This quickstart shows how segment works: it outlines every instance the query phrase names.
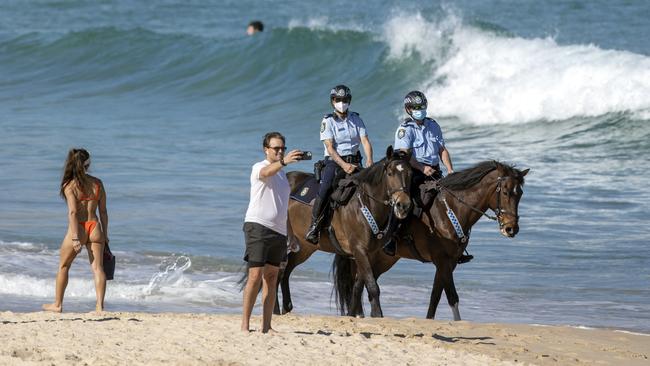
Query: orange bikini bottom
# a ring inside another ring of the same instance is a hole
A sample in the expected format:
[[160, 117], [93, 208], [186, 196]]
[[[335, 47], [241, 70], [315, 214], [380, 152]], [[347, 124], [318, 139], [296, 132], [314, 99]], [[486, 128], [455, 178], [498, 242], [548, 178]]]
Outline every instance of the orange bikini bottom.
[[83, 225], [88, 237], [89, 237], [95, 228], [97, 224], [97, 221], [87, 221], [83, 222], [78, 222]]

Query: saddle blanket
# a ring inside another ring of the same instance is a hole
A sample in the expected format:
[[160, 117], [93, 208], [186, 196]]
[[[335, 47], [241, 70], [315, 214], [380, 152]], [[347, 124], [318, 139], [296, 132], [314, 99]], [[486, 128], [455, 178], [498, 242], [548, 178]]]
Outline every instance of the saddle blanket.
[[309, 177], [301, 184], [297, 186], [293, 192], [291, 193], [290, 198], [297, 201], [307, 205], [311, 205], [311, 202], [315, 199], [318, 194], [319, 189], [320, 185], [318, 181], [313, 177]]

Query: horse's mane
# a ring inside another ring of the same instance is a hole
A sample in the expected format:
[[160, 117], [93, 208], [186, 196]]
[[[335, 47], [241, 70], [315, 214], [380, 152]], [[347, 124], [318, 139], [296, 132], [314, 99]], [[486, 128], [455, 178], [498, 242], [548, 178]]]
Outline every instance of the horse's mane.
[[438, 182], [445, 187], [452, 190], [463, 190], [471, 187], [477, 184], [489, 173], [499, 168], [503, 170], [507, 176], [512, 176], [518, 179], [523, 186], [524, 182], [524, 179], [520, 171], [512, 166], [493, 160], [488, 161], [483, 161], [472, 167], [449, 175]]
[[353, 180], [358, 184], [362, 183], [367, 183], [372, 186], [380, 184], [383, 176], [383, 169], [386, 162], [386, 158], [385, 157], [368, 168], [363, 169], [357, 173], [352, 176]]
[[358, 184], [362, 183], [366, 183], [372, 186], [379, 185], [383, 179], [385, 166], [392, 161], [397, 160], [405, 160], [407, 156], [403, 152], [399, 151], [395, 151], [390, 159], [388, 159], [385, 157], [368, 168], [364, 169], [357, 173], [352, 176], [353, 180]]

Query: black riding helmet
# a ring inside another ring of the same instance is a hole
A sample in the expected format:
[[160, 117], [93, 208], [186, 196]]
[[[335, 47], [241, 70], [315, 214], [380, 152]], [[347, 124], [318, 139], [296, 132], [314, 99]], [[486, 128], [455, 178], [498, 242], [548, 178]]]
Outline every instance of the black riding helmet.
[[418, 91], [410, 91], [405, 97], [404, 102], [404, 106], [406, 109], [417, 110], [427, 109], [427, 100], [425, 96], [422, 92]]
[[352, 96], [350, 89], [346, 86], [341, 84], [342, 85], [338, 85], [331, 89], [330, 94], [330, 99], [331, 103], [336, 97], [336, 99], [340, 98], [349, 103], [351, 102]]

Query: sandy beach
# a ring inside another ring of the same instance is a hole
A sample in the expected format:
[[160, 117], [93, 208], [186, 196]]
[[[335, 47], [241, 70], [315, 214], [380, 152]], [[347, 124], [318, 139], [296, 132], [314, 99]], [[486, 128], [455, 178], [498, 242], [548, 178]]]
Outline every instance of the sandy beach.
[[[421, 319], [358, 319], [343, 317], [285, 315], [274, 317], [275, 334], [243, 333], [239, 331], [240, 316], [233, 315], [120, 313], [90, 314], [66, 313], [62, 314], [2, 312], [0, 316], [0, 365], [22, 364], [75, 365], [161, 364], [221, 365], [274, 365], [295, 364], [328, 365], [348, 364], [399, 365], [513, 365], [518, 364], [553, 365], [649, 365], [650, 336], [610, 330], [512, 324], [489, 324], [465, 322], [433, 321]], [[252, 325], [258, 327], [260, 318], [253, 316]]]

